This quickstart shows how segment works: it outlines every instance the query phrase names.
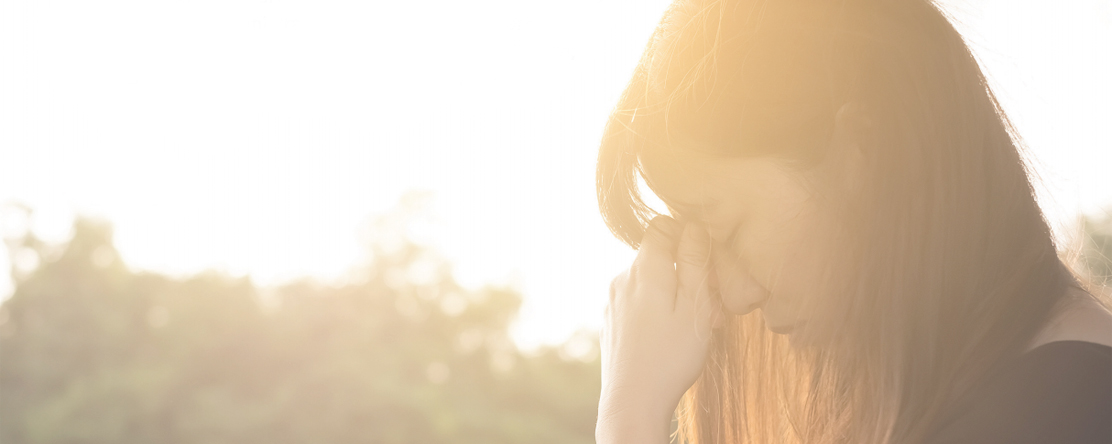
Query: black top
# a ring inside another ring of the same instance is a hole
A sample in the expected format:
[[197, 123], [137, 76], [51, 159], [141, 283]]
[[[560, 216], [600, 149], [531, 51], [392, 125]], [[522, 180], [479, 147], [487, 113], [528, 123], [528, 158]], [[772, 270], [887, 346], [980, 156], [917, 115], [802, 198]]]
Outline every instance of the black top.
[[1084, 341], [1057, 341], [1041, 345], [1023, 354], [1004, 370], [989, 378], [960, 401], [941, 426], [926, 442], [930, 444], [1112, 444], [1112, 347]]

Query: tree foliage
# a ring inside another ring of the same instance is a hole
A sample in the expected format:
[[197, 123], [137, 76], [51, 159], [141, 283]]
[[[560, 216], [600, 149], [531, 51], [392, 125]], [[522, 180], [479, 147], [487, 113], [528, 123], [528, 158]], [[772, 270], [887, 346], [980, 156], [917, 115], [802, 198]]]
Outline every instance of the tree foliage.
[[1108, 286], [1112, 285], [1112, 211], [1109, 211], [1103, 218], [1085, 217], [1081, 220], [1083, 239], [1083, 244], [1081, 256], [1081, 261], [1090, 274], [1094, 282]]
[[17, 289], [0, 309], [0, 443], [592, 443], [599, 381], [597, 357], [574, 359], [558, 346], [523, 355], [510, 341], [506, 331], [518, 308], [522, 297], [511, 288], [488, 286], [476, 291], [465, 290], [452, 279], [450, 267], [434, 250], [411, 240], [403, 230], [410, 211], [404, 208], [378, 220], [371, 244], [373, 259], [355, 282], [335, 287], [304, 280], [271, 290], [257, 288], [247, 279], [207, 273], [184, 279], [130, 271], [116, 254], [109, 225], [86, 219], [75, 221], [73, 238], [64, 246], [48, 246], [28, 235], [11, 244], [12, 249], [38, 257], [35, 269], [13, 272]]

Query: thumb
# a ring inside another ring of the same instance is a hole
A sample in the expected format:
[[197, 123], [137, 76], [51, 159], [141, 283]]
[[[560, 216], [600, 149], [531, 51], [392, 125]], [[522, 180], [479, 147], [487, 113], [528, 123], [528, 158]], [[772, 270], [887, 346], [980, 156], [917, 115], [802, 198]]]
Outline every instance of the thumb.
[[711, 268], [711, 241], [708, 231], [703, 227], [689, 222], [683, 228], [676, 254], [676, 266], [679, 288], [682, 297], [686, 291], [690, 294], [694, 294], [693, 292], [707, 287], [709, 283], [709, 272]]
[[642, 245], [647, 244], [654, 246], [659, 246], [663, 248], [669, 247], [674, 254], [674, 248], [684, 229], [684, 225], [678, 221], [668, 216], [662, 215], [658, 215], [651, 220], [646, 230], [642, 241]]
[[651, 220], [639, 246], [635, 263], [654, 268], [661, 267], [672, 268], [677, 244], [684, 226], [677, 221], [667, 216], [659, 215]]

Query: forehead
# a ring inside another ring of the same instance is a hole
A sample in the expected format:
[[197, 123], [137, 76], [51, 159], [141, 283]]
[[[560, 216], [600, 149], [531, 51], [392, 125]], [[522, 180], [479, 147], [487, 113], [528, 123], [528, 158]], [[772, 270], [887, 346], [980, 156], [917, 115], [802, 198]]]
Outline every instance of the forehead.
[[760, 201], [773, 199], [787, 191], [801, 187], [798, 174], [790, 171], [782, 160], [766, 157], [726, 158], [687, 153], [680, 154], [644, 153], [639, 158], [646, 183], [659, 198], [673, 210], [687, 217], [698, 218], [698, 215], [721, 206], [759, 206]]

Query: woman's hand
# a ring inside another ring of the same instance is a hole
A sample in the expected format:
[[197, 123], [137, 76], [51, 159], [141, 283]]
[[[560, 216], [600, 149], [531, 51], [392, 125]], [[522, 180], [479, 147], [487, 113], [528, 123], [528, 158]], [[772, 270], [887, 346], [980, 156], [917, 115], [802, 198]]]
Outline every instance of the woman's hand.
[[631, 268], [613, 280], [601, 335], [602, 367], [602, 388], [596, 437], [600, 444], [622, 442], [668, 442], [671, 416], [680, 398], [700, 375], [709, 349], [712, 331], [721, 317], [720, 301], [712, 295], [714, 274], [710, 262], [710, 237], [705, 228], [690, 224], [684, 225], [666, 216], [658, 216], [652, 220]]

